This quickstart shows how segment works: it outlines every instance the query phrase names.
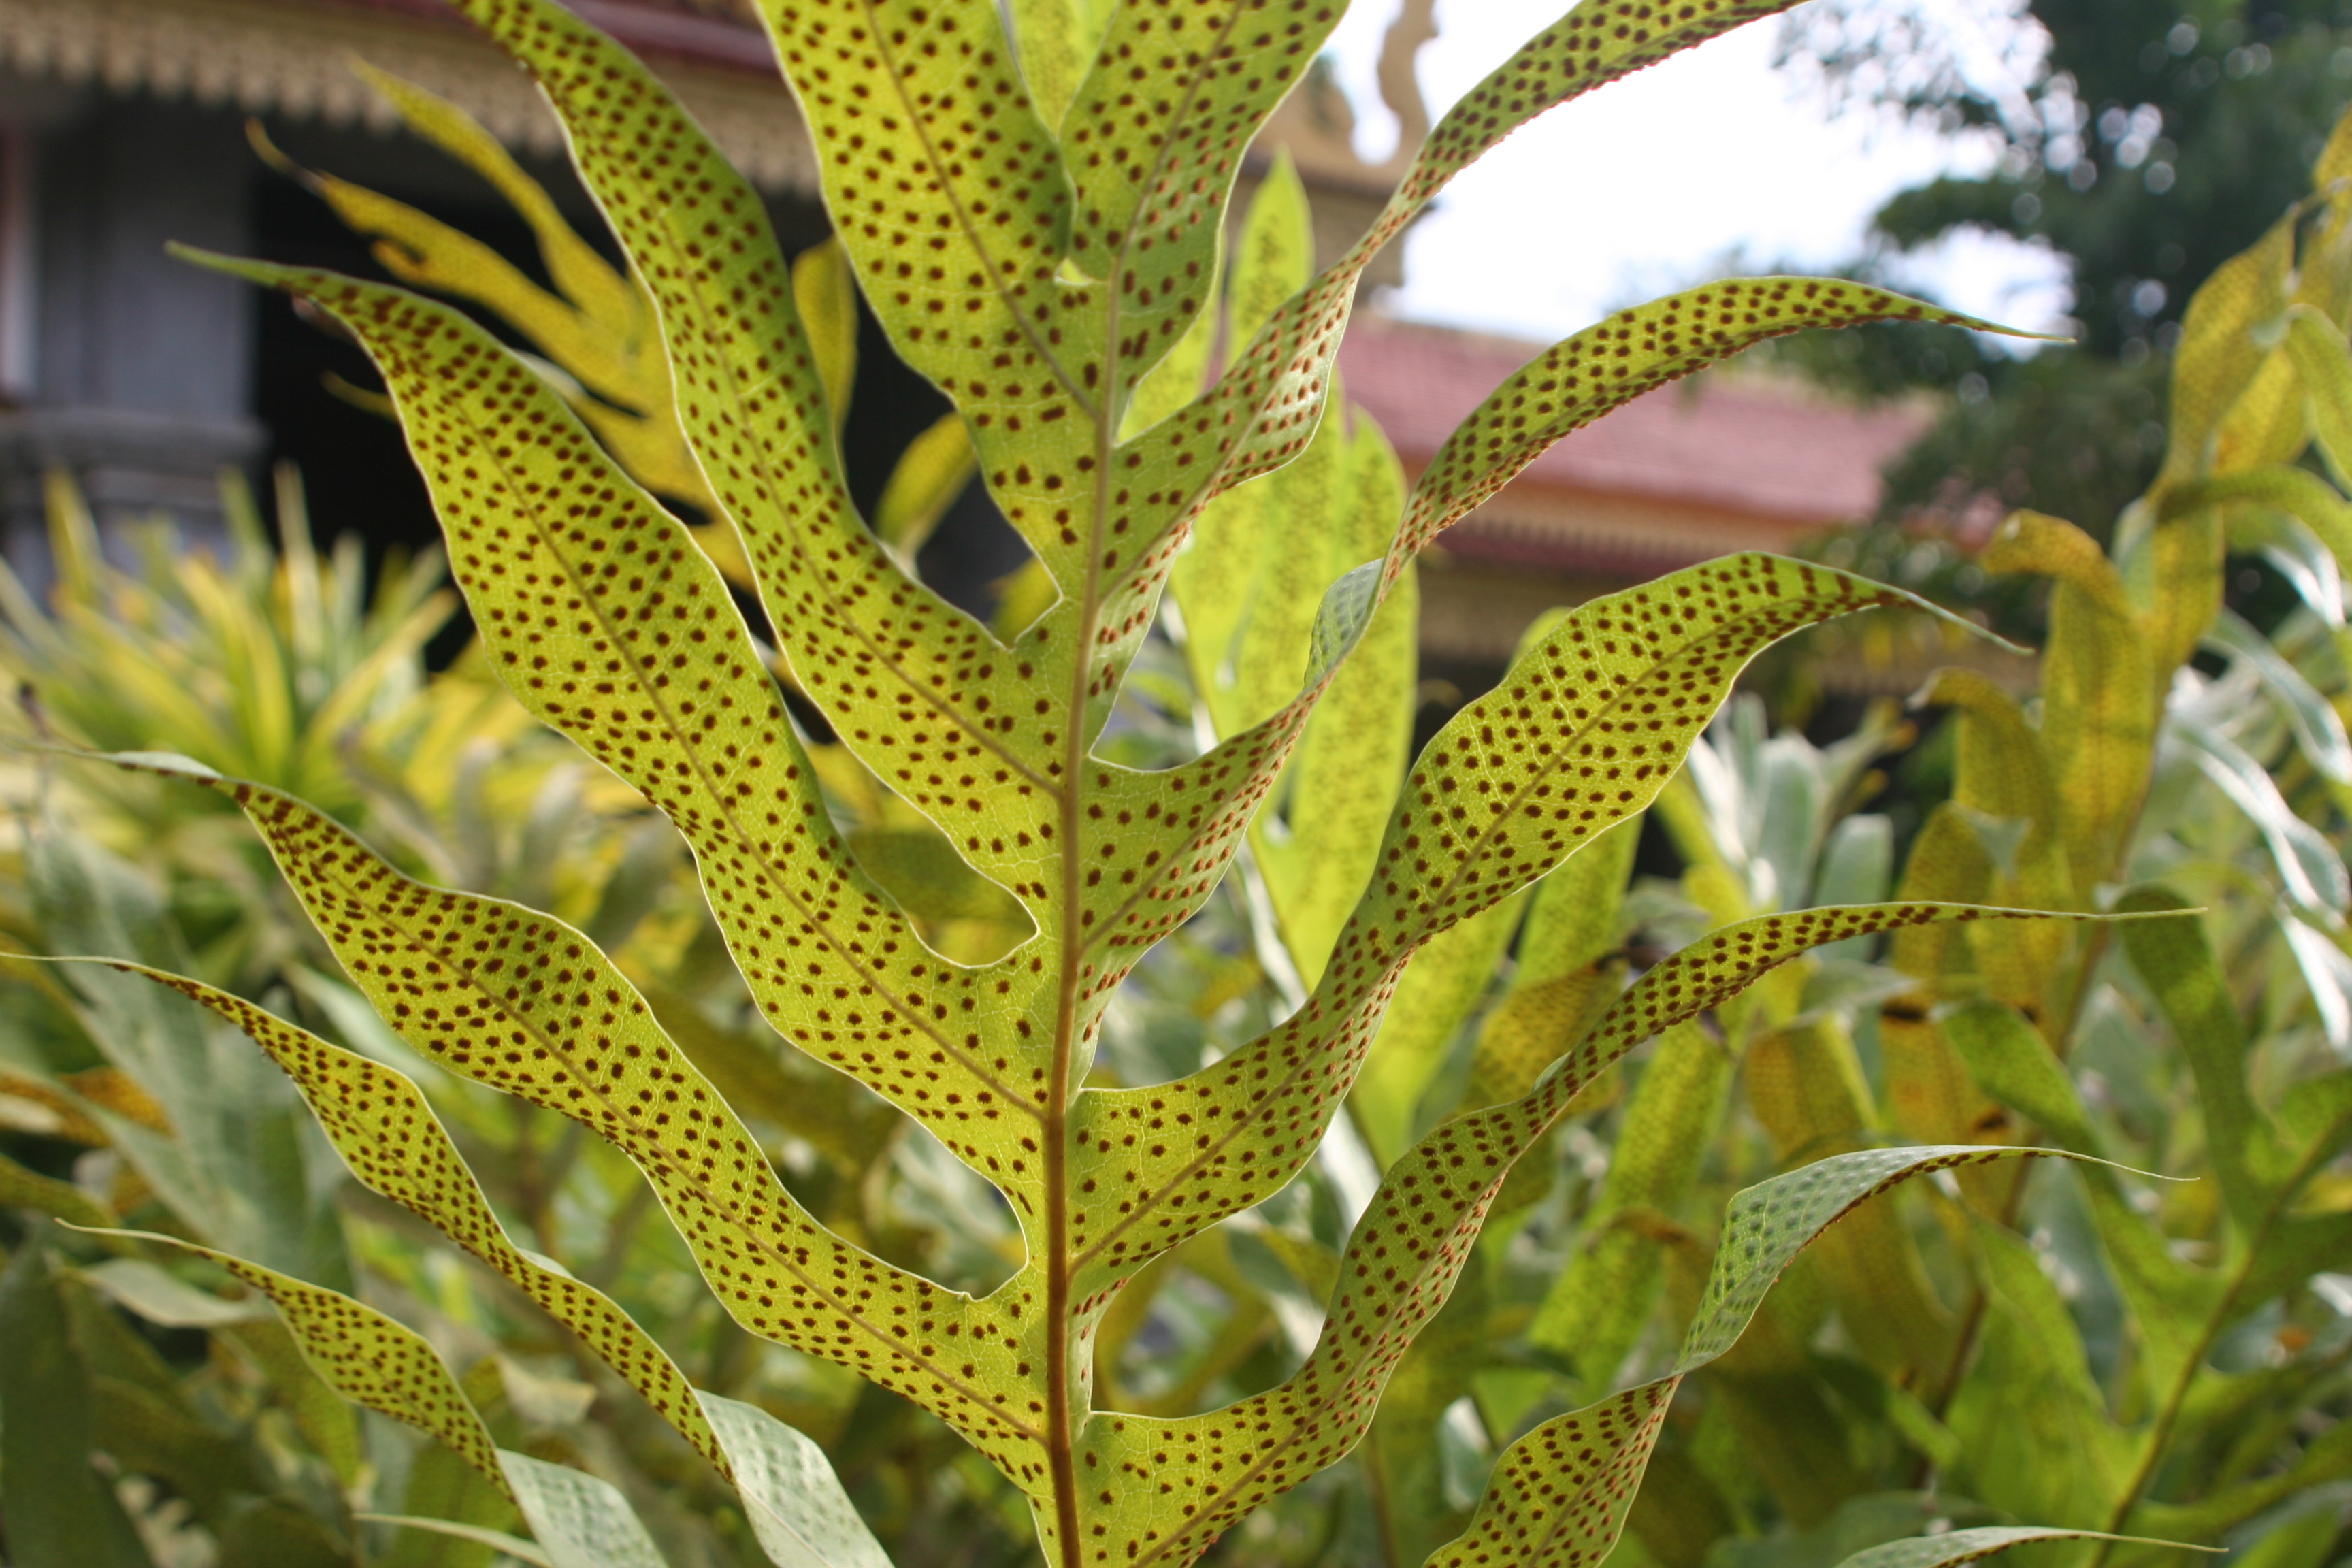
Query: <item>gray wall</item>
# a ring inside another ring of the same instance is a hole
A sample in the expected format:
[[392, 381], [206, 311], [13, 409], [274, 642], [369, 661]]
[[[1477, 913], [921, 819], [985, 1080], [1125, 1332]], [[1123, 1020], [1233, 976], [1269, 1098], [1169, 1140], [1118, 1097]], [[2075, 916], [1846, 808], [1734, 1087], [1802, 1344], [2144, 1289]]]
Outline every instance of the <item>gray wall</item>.
[[234, 112], [85, 91], [62, 103], [21, 90], [0, 100], [40, 104], [42, 112], [17, 116], [18, 132], [34, 138], [34, 312], [37, 321], [31, 387], [21, 406], [0, 418], [0, 515], [5, 515], [11, 555], [39, 574], [40, 474], [60, 465], [78, 475], [102, 522], [169, 510], [201, 533], [218, 526], [217, 472], [258, 452], [263, 434], [250, 416], [255, 291], [247, 283], [191, 267], [163, 253], [172, 239], [234, 253], [249, 249], [249, 194], [256, 166]]
[[256, 163], [234, 114], [144, 100], [108, 100], [41, 138], [37, 194], [42, 295], [36, 385], [41, 404], [138, 411], [210, 424], [239, 421], [248, 413], [254, 290], [249, 284], [174, 260], [163, 249], [173, 240], [235, 254], [248, 247], [248, 192]]

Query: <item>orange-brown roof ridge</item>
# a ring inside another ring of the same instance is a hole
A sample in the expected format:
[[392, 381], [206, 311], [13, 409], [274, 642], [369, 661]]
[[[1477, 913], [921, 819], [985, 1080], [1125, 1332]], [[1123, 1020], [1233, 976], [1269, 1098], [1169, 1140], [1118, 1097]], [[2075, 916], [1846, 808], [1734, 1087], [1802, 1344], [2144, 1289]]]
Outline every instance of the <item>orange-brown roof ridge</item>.
[[[1517, 483], [1552, 489], [1622, 496], [1794, 522], [1827, 523], [1868, 516], [1879, 504], [1882, 468], [1924, 432], [1929, 413], [1913, 402], [1861, 407], [1787, 378], [1734, 371], [1704, 374], [1650, 393], [1562, 440], [1530, 464]], [[1544, 345], [1503, 336], [1402, 321], [1367, 310], [1353, 323], [1339, 357], [1349, 397], [1380, 422], [1409, 468], [1425, 465], [1455, 426]]]

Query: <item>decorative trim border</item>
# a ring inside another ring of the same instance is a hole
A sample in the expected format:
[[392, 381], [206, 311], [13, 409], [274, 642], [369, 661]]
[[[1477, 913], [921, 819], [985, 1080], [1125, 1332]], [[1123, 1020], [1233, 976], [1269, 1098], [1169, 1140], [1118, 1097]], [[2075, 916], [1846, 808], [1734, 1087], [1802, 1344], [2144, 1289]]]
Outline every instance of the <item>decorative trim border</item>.
[[[497, 50], [465, 29], [390, 11], [255, 0], [0, 0], [0, 63], [22, 75], [80, 85], [93, 82], [118, 95], [140, 92], [392, 132], [397, 116], [345, 67], [353, 55], [458, 103], [509, 146], [540, 154], [562, 152], [561, 127], [529, 79]], [[780, 81], [659, 58], [655, 68], [729, 158], [754, 183], [773, 193], [814, 194], [818, 184], [814, 151], [796, 106]]]

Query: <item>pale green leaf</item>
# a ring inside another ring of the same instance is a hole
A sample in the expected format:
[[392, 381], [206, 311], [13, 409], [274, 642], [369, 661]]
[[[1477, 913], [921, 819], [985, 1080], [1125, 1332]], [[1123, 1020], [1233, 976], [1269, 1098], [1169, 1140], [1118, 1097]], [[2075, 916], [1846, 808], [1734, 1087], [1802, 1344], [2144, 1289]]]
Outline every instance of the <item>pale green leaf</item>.
[[[846, 252], [836, 237], [814, 246], [795, 258], [791, 267], [791, 292], [834, 430], [837, 435], [847, 416], [857, 364], [858, 299]], [[672, 121], [675, 111], [663, 103], [656, 89], [640, 83], [646, 116]], [[660, 245], [656, 231], [647, 225], [644, 232], [651, 245]], [[572, 110], [574, 124], [590, 124], [583, 110]]]
[[2094, 541], [2073, 524], [2035, 512], [2019, 511], [2004, 521], [1980, 559], [1990, 573], [2034, 573], [2057, 579], [2050, 605], [2050, 628], [2043, 658], [2042, 731], [2061, 838], [2072, 866], [2074, 887], [2084, 889], [2113, 878], [2122, 832], [2144, 789], [2160, 702], [2147, 637], [2135, 617], [2121, 577]]
[[1416, 674], [1417, 584], [1409, 574], [1381, 605], [1365, 636], [1318, 705], [1283, 784], [1286, 808], [1278, 842], [1265, 815], [1258, 818], [1257, 853], [1286, 945], [1306, 985], [1317, 984], [1333, 944], [1370, 878], [1381, 827], [1391, 810], [1409, 760]]
[[[2258, 552], [2294, 586], [2298, 595], [2326, 626], [2340, 630], [2346, 624], [2341, 558], [2302, 517], [2267, 508], [2239, 508], [2231, 514], [2227, 538], [2230, 551]], [[2327, 489], [2323, 482], [2301, 470], [2287, 470], [2300, 474]]]
[[1230, 268], [1227, 331], [1231, 343], [1250, 343], [1280, 308], [1308, 283], [1314, 276], [1314, 237], [1307, 196], [1294, 159], [1286, 148], [1276, 159], [1255, 191]]
[[732, 1464], [734, 1478], [754, 1532], [772, 1562], [782, 1568], [890, 1568], [889, 1561], [859, 1517], [822, 1450], [805, 1436], [756, 1406], [705, 1392], [698, 1398]]
[[[1846, 904], [1885, 901], [1894, 891], [1895, 832], [1891, 818], [1880, 813], [1860, 813], [1840, 819], [1822, 846], [1810, 901], [1822, 904]], [[1867, 960], [1867, 943], [1822, 952], [1823, 959]]]
[[209, 1328], [268, 1317], [268, 1306], [260, 1300], [229, 1300], [194, 1287], [142, 1259], [121, 1258], [106, 1260], [80, 1272], [81, 1277], [118, 1304], [151, 1322], [176, 1328]]
[[[2016, 700], [1976, 672], [1948, 668], [1935, 677], [1926, 700], [1955, 708], [1958, 741], [1951, 808], [1972, 826], [1988, 859], [1990, 879], [1982, 897], [1988, 901], [2028, 907], [2070, 907], [2081, 901], [2063, 837], [2065, 823], [2054, 782], [2073, 752], [2071, 734], [2032, 729]], [[1978, 964], [1995, 994], [2038, 1007], [2053, 1005], [2049, 994], [2063, 973], [2072, 937], [2063, 927], [2029, 924], [1972, 933]]]
[[2118, 912], [2176, 916], [2133, 921], [2119, 931], [2134, 968], [2156, 996], [2194, 1078], [2206, 1124], [2209, 1154], [2232, 1213], [2251, 1224], [2264, 1201], [2262, 1177], [2277, 1153], [2274, 1130], [2251, 1092], [2247, 1078], [2247, 1043], [2230, 985], [2201, 923], [2177, 896], [2160, 886], [2128, 890], [2116, 903]]
[[2228, 737], [2181, 711], [2167, 714], [2167, 733], [2179, 739], [2193, 763], [2262, 834], [2290, 899], [2326, 919], [2340, 915], [2352, 901], [2352, 874], [2329, 839], [2295, 813], [2267, 769]]
[[560, 291], [589, 317], [609, 327], [650, 333], [642, 294], [571, 227], [543, 187], [524, 172], [497, 138], [449, 100], [358, 59], [352, 61], [353, 72], [396, 107], [404, 122], [488, 181], [530, 226], [549, 275]]
[[1525, 984], [1515, 984], [1488, 1013], [1481, 1025], [1457, 1110], [1472, 1110], [1524, 1096], [1545, 1068], [1576, 1043], [1586, 1026], [1618, 993], [1620, 977], [1616, 966], [1596, 964]]
[[[2151, 1386], [2168, 1387], [2199, 1348], [2204, 1320], [2220, 1288], [2177, 1258], [2169, 1237], [2124, 1189], [2111, 1168], [2087, 1163], [2077, 1165], [2116, 1281], [2134, 1312]], [[1943, 1010], [1937, 1021], [1979, 1089], [2030, 1119], [2053, 1141], [2079, 1153], [2101, 1155], [2102, 1141], [2091, 1124], [2075, 1087], [2041, 1034], [2015, 1008], [1982, 997]], [[2126, 945], [2147, 936], [2147, 927], [2137, 923], [2126, 931]]]
[[497, 1452], [510, 1490], [552, 1568], [668, 1568], [648, 1534], [621, 1493], [608, 1482], [581, 1470], [536, 1459], [508, 1449]]
[[2287, 716], [2305, 755], [2322, 776], [2339, 784], [2352, 784], [2352, 742], [2337, 711], [2263, 635], [2226, 607], [2218, 614], [2204, 638], [2206, 647], [2251, 667]]
[[1937, 1019], [1976, 1081], [1987, 1093], [2031, 1119], [2063, 1146], [2086, 1154], [2102, 1155], [2102, 1142], [2084, 1113], [2074, 1087], [2042, 1037], [2013, 1007], [1981, 997], [1941, 1012]]
[[1675, 1220], [1689, 1198], [1726, 1110], [1735, 1062], [1729, 1050], [1697, 1024], [1686, 1022], [1667, 1029], [1657, 1041], [1613, 1139], [1609, 1170], [1586, 1221], [1587, 1244], [1552, 1283], [1528, 1330], [1529, 1340], [1573, 1360], [1587, 1389], [1609, 1386], [1646, 1327], [1664, 1286], [1664, 1251], [1658, 1237], [1617, 1221], [1637, 1209]]
[[2332, 938], [2293, 913], [2281, 910], [2277, 922], [2301, 971], [2329, 1044], [2340, 1054], [2352, 1048], [2352, 960]]
[[1041, 113], [1048, 125], [1059, 126], [1081, 79], [1100, 45], [1106, 19], [1113, 7], [1109, 0], [1008, 0], [1024, 75]]
[[37, 1240], [19, 1247], [0, 1278], [0, 1340], [9, 1348], [0, 1358], [0, 1511], [5, 1511], [10, 1561], [19, 1568], [150, 1568], [152, 1559], [113, 1491], [89, 1462], [94, 1437], [90, 1378], [69, 1337], [67, 1317], [42, 1245]]
[[961, 415], [946, 415], [916, 437], [893, 468], [876, 510], [874, 524], [877, 534], [908, 561], [919, 551], [975, 474], [976, 461]]
[[2182, 318], [2183, 334], [2173, 358], [2168, 447], [2156, 489], [2159, 495], [2208, 471], [2217, 430], [2256, 372], [2264, 355], [2253, 342], [2253, 329], [2286, 306], [2286, 278], [2293, 260], [2297, 216], [2290, 214], [2274, 224], [2259, 243], [2223, 263], [2193, 294]]
[[2287, 465], [2271, 465], [2185, 483], [2167, 490], [2160, 516], [2167, 521], [2183, 517], [2201, 509], [2242, 501], [2274, 508], [2294, 517], [2314, 531], [2335, 557], [2340, 570], [2352, 569], [2352, 505], [2320, 475]]
[[2307, 396], [2313, 437], [2339, 489], [2352, 480], [2352, 346], [2347, 346], [2343, 330], [2310, 306], [2294, 306], [2286, 311], [2284, 345]]
[[1427, 1089], [1444, 1063], [1447, 1050], [1477, 1005], [1521, 921], [1526, 898], [1517, 896], [1433, 938], [1407, 966], [1380, 1022], [1349, 1101], [1353, 1119], [1377, 1163], [1385, 1168], [1411, 1148], [1418, 1131], [1415, 1113]]
[[2026, 1544], [2069, 1540], [2098, 1540], [2180, 1547], [2186, 1550], [2211, 1552], [2221, 1549], [2149, 1541], [2145, 1538], [2110, 1535], [2096, 1531], [2036, 1527], [2005, 1527], [1997, 1526], [1948, 1531], [1944, 1533], [1897, 1540], [1864, 1550], [1844, 1558], [1837, 1568], [1953, 1568]]
[[[1339, 421], [1328, 421], [1297, 460], [1256, 483], [1264, 493], [1249, 523], [1263, 534], [1255, 548], [1256, 564], [1234, 637], [1218, 660], [1214, 684], [1201, 682], [1225, 736], [1262, 723], [1283, 709], [1309, 678], [1311, 652], [1325, 591], [1349, 570], [1380, 555], [1393, 531], [1393, 520], [1370, 549], [1337, 564], [1295, 531], [1296, 524], [1307, 519], [1347, 518], [1347, 443]], [[1212, 531], [1203, 535], [1204, 552], [1228, 548], [1231, 537]], [[1198, 603], [1196, 593], [1181, 597], [1180, 604]]]
[[2013, 1515], [2081, 1525], [2105, 1519], [2127, 1474], [2137, 1437], [2116, 1422], [2088, 1359], [2075, 1320], [2030, 1241], [1988, 1220], [1973, 1226], [1988, 1292], [1980, 1352], [1950, 1400], [1947, 1421], [1962, 1443], [1965, 1460], [1951, 1480], [1954, 1489]]
[[[1643, 819], [1627, 818], [1537, 883], [1517, 952], [1516, 984], [1534, 984], [1596, 963], [1617, 947], [1622, 936], [1623, 897], [1640, 840]], [[1827, 901], [1868, 902], [1876, 900], [1862, 899]]]
[[88, 1228], [100, 1227], [114, 1224], [114, 1217], [95, 1198], [72, 1184], [33, 1172], [5, 1154], [0, 1154], [0, 1206], [27, 1208]]

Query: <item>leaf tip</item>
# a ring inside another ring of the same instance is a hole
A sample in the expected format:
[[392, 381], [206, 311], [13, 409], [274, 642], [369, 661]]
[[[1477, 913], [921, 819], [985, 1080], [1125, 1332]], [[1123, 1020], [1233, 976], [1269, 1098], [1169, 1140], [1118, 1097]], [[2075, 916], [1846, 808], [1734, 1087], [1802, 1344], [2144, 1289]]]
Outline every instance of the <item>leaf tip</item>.
[[186, 778], [210, 784], [222, 782], [225, 776], [206, 764], [180, 753], [158, 751], [133, 751], [105, 753], [81, 753], [132, 769]]
[[242, 277], [267, 287], [281, 287], [288, 269], [263, 261], [227, 255], [174, 240], [165, 242], [166, 254], [178, 260], [210, 270]]

